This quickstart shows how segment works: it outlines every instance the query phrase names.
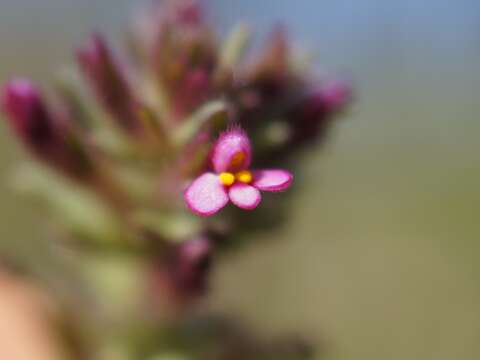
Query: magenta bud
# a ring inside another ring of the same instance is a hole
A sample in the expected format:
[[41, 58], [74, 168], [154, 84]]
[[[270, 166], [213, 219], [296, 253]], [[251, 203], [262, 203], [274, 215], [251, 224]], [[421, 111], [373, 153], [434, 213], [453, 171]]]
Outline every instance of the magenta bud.
[[345, 81], [335, 80], [331, 80], [321, 87], [303, 99], [294, 109], [291, 114], [292, 130], [293, 137], [292, 141], [295, 143], [306, 141], [313, 140], [324, 134], [333, 115], [344, 108], [350, 102], [352, 95], [351, 85]]
[[351, 100], [352, 96], [352, 89], [351, 84], [345, 81], [339, 80], [331, 80], [322, 87], [319, 92], [319, 100], [323, 102], [325, 107], [329, 111], [336, 111], [341, 109]]
[[124, 74], [117, 62], [114, 58], [105, 40], [100, 35], [96, 34], [91, 37], [88, 44], [77, 51], [77, 60], [97, 98], [107, 112], [111, 114], [121, 127], [127, 130], [135, 129], [139, 125], [137, 121], [136, 104], [133, 94]]
[[190, 25], [195, 26], [201, 24], [203, 17], [202, 10], [198, 0], [186, 0], [184, 1], [177, 2], [175, 12], [176, 21], [181, 24]]
[[288, 81], [290, 76], [289, 67], [290, 48], [287, 36], [287, 32], [285, 27], [281, 25], [277, 25], [269, 35], [266, 41], [263, 52], [257, 62], [253, 67], [251, 72], [249, 81], [252, 86], [259, 91], [263, 98], [267, 100], [272, 99], [286, 91], [289, 85]]
[[53, 125], [53, 121], [41, 96], [40, 91], [29, 81], [21, 78], [12, 80], [4, 87], [1, 97], [1, 105], [2, 109], [8, 117], [9, 122], [11, 126], [16, 133], [28, 147], [34, 150], [38, 148], [46, 146], [51, 143], [54, 137]]
[[200, 237], [185, 242], [177, 247], [174, 258], [173, 275], [176, 287], [184, 293], [193, 295], [202, 293], [206, 290], [209, 271], [211, 266], [213, 248], [210, 240], [205, 237]]
[[213, 243], [208, 237], [200, 236], [177, 245], [171, 246], [165, 254], [155, 265], [151, 274], [150, 283], [152, 294], [152, 298], [157, 305], [168, 306], [178, 310], [195, 301], [208, 290], [208, 279], [212, 263], [213, 251]]
[[82, 142], [64, 121], [63, 123], [58, 115], [49, 109], [44, 101], [38, 88], [28, 80], [22, 79], [14, 79], [7, 84], [3, 90], [1, 97], [1, 107], [8, 117], [9, 123], [17, 135], [32, 154], [67, 175], [76, 178], [82, 178], [90, 174], [91, 165]]
[[207, 100], [211, 86], [210, 74], [205, 69], [195, 69], [186, 73], [184, 78], [180, 85], [180, 86], [175, 95], [175, 106], [176, 114], [180, 117], [188, 114]]

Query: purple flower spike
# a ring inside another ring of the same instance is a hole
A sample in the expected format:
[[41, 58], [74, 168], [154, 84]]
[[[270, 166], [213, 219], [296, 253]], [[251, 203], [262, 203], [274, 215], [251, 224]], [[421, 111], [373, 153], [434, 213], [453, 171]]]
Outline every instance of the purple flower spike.
[[14, 79], [7, 84], [2, 93], [1, 105], [3, 110], [8, 116], [10, 124], [19, 137], [23, 140], [27, 147], [34, 149], [48, 145], [52, 141], [53, 133], [53, 121], [42, 98], [38, 89], [29, 81], [25, 79]]
[[86, 46], [78, 50], [77, 55], [77, 59], [81, 68], [88, 80], [92, 88], [105, 110], [111, 114], [119, 123], [119, 125], [127, 130], [131, 130], [137, 128], [139, 124], [137, 120], [136, 107], [136, 101], [126, 78], [116, 60], [113, 56], [104, 38], [97, 34], [94, 34]]
[[211, 159], [214, 172], [207, 172], [199, 176], [186, 190], [184, 195], [187, 206], [194, 212], [201, 216], [209, 216], [216, 213], [230, 201], [240, 208], [247, 210], [254, 210], [261, 201], [260, 191], [280, 192], [287, 189], [292, 184], [293, 176], [289, 171], [279, 169], [249, 170], [251, 162], [251, 146], [249, 138], [243, 130], [236, 128], [223, 133], [214, 146]]

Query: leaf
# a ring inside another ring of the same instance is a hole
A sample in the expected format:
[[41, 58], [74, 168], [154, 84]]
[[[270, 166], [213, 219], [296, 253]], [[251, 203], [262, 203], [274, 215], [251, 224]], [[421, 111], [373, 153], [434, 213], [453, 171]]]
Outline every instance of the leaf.
[[230, 69], [234, 67], [238, 62], [241, 58], [249, 44], [250, 37], [251, 33], [250, 28], [244, 23], [238, 23], [232, 30], [225, 41], [222, 47], [220, 57], [220, 67], [226, 69]]
[[134, 222], [148, 230], [158, 234], [163, 239], [173, 242], [180, 242], [188, 239], [199, 233], [201, 226], [200, 222], [189, 214], [182, 212], [168, 212], [151, 209], [147, 209], [145, 210], [141, 210], [133, 214]]
[[155, 111], [150, 107], [144, 104], [138, 106], [137, 112], [138, 118], [142, 123], [143, 127], [148, 134], [152, 134], [156, 140], [160, 142], [161, 144], [165, 143], [167, 136], [167, 132], [165, 128], [165, 124], [159, 119]]
[[81, 129], [85, 131], [90, 130], [92, 125], [89, 112], [87, 110], [87, 105], [82, 97], [81, 91], [76, 84], [79, 80], [73, 70], [74, 69], [65, 69], [56, 80], [55, 87], [57, 93], [61, 100], [68, 117], [72, 121]]
[[220, 127], [227, 122], [227, 104], [223, 101], [218, 100], [210, 102], [203, 106], [181, 124], [175, 131], [173, 135], [173, 143], [180, 148], [191, 142], [200, 131], [208, 125], [212, 125], [215, 127]]
[[19, 168], [14, 174], [14, 189], [26, 195], [34, 196], [48, 205], [51, 214], [62, 223], [71, 234], [81, 239], [103, 244], [121, 243], [125, 238], [124, 227], [107, 206], [102, 203], [94, 194], [59, 177], [45, 169], [31, 163], [27, 163]]
[[115, 315], [115, 317], [128, 318], [137, 303], [142, 300], [143, 282], [146, 270], [146, 266], [142, 259], [128, 254], [124, 256], [106, 254], [96, 254], [88, 253], [80, 259], [78, 263], [82, 270], [83, 275], [87, 278], [97, 294], [101, 294], [97, 300], [99, 304], [109, 316]]

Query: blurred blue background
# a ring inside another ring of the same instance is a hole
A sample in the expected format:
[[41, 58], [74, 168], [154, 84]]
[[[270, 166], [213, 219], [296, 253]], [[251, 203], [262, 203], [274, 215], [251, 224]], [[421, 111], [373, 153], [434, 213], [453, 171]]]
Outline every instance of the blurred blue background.
[[[303, 166], [302, 183], [288, 226], [272, 236], [273, 241], [266, 241], [225, 260], [217, 270], [211, 308], [221, 311], [234, 311], [249, 323], [269, 332], [280, 333], [293, 330], [326, 343], [326, 359], [478, 359], [480, 355], [480, 152], [478, 115], [480, 87], [480, 2], [472, 0], [399, 0], [395, 1], [365, 0], [348, 1], [290, 0], [209, 0], [211, 19], [220, 29], [226, 29], [239, 20], [249, 21], [260, 38], [279, 19], [288, 25], [293, 39], [303, 48], [313, 50], [322, 69], [352, 77], [357, 91], [356, 103], [346, 118], [340, 121], [323, 150], [309, 154]], [[0, 81], [4, 81], [12, 75], [23, 74], [45, 84], [50, 83], [56, 71], [72, 59], [72, 52], [92, 29], [100, 30], [119, 40], [133, 10], [140, 1], [116, 0], [0, 0]], [[7, 187], [7, 170], [20, 155], [2, 123], [0, 161], [1, 177], [0, 236], [4, 239], [16, 238], [21, 248], [22, 240], [36, 235], [40, 226], [25, 201], [20, 203]]]

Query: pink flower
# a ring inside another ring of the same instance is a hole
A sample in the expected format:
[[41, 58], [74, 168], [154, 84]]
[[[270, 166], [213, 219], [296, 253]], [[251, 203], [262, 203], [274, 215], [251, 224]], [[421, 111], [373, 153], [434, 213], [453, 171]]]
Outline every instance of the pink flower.
[[241, 209], [252, 210], [258, 206], [261, 200], [260, 190], [264, 191], [277, 192], [285, 190], [289, 187], [293, 179], [293, 175], [286, 170], [274, 169], [250, 170], [251, 160], [251, 146], [249, 138], [243, 130], [236, 128], [223, 133], [213, 147], [211, 158], [212, 167], [214, 172], [207, 172], [199, 176], [186, 190], [184, 195], [187, 206], [198, 215], [205, 216], [213, 215], [226, 205], [230, 201]]

